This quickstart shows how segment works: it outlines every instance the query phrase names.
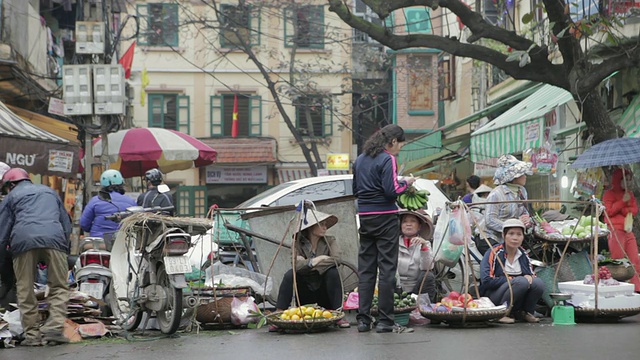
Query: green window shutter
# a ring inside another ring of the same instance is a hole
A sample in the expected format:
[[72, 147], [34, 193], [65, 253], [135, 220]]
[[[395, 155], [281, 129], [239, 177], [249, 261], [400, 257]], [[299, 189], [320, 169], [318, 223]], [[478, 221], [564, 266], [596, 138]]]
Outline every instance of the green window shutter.
[[140, 27], [137, 38], [137, 45], [149, 45], [148, 36], [147, 36], [149, 29], [149, 19], [148, 15], [149, 13], [147, 4], [138, 4], [136, 7], [136, 14], [139, 20]]
[[148, 127], [164, 127], [164, 96], [160, 94], [148, 94], [148, 101], [149, 105], [148, 110]]
[[178, 4], [163, 4], [163, 11], [166, 15], [166, 21], [164, 28], [165, 32], [164, 39], [166, 45], [173, 46], [179, 46], [179, 19]]
[[261, 96], [250, 96], [249, 109], [249, 136], [262, 136], [262, 107]]
[[[284, 14], [285, 21], [284, 25], [285, 37], [285, 47], [293, 47], [297, 40], [299, 48], [316, 48], [320, 49], [324, 48], [324, 6], [305, 6], [295, 5], [294, 8], [285, 9]], [[297, 23], [300, 30], [296, 31], [296, 25]]]
[[190, 97], [185, 95], [181, 95], [177, 97], [178, 108], [177, 111], [177, 120], [178, 126], [177, 130], [186, 134], [190, 134]]
[[249, 16], [249, 22], [251, 31], [250, 42], [251, 46], [256, 46], [260, 45], [261, 24], [260, 9], [259, 7], [252, 7]]
[[[140, 22], [140, 30], [138, 34], [137, 41], [139, 45], [150, 46], [179, 46], [179, 8], [177, 4], [148, 3], [150, 4], [138, 4], [136, 7], [136, 12]], [[160, 12], [157, 11], [159, 6], [162, 7]]]
[[323, 136], [331, 136], [333, 132], [333, 101], [331, 101], [331, 104], [327, 107], [323, 107], [322, 113], [323, 117]]
[[205, 217], [208, 210], [207, 201], [207, 190], [206, 186], [179, 186], [176, 192], [176, 196], [177, 212], [178, 216], [189, 217]]
[[210, 136], [214, 137], [223, 135], [223, 97], [220, 95], [210, 96]]

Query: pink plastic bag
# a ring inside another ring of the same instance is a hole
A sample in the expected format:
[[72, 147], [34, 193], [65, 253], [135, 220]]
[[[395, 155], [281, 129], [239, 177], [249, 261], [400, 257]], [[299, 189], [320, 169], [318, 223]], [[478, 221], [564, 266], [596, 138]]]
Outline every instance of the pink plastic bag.
[[358, 309], [359, 307], [359, 294], [356, 292], [350, 292], [346, 300], [343, 305], [343, 309], [346, 310], [351, 310]]
[[254, 297], [248, 296], [246, 297], [234, 297], [231, 303], [231, 320], [232, 324], [237, 326], [241, 325], [245, 325], [251, 322], [256, 322], [260, 319], [250, 316], [252, 312], [259, 312], [258, 308], [254, 301]]

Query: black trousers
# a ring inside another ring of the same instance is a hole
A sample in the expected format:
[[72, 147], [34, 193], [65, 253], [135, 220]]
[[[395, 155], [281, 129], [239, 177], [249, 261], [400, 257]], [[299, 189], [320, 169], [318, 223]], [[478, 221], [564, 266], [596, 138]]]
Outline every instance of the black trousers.
[[[321, 275], [321, 282], [319, 287], [315, 290], [310, 289], [309, 277], [296, 273], [297, 287], [300, 305], [316, 303], [324, 308], [334, 310], [342, 307], [342, 287], [339, 272], [334, 266]], [[286, 309], [290, 307], [293, 295], [293, 269], [286, 272], [280, 285], [276, 307], [278, 309]]]
[[10, 303], [17, 303], [16, 292], [16, 279], [12, 263], [12, 257], [8, 250], [2, 249], [0, 252], [0, 307], [7, 309]]
[[[436, 281], [434, 273], [430, 271], [421, 271], [417, 281], [412, 291], [413, 294], [428, 294], [431, 302], [435, 302], [436, 290]], [[422, 286], [422, 291], [420, 291], [421, 284]], [[421, 283], [424, 281], [423, 285]]]
[[376, 282], [376, 276], [378, 276], [378, 303], [379, 317], [378, 322], [383, 325], [391, 326], [395, 324], [394, 311], [395, 276], [397, 268], [400, 230], [398, 214], [381, 214], [379, 215], [368, 215], [360, 216], [360, 246], [358, 258], [359, 288], [359, 307], [357, 319], [366, 323], [371, 323], [372, 319], [370, 313]]

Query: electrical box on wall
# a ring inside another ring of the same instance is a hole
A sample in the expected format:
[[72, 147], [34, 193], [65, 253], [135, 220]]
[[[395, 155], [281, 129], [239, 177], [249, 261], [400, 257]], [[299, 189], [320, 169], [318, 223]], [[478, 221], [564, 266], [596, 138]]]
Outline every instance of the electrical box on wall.
[[62, 70], [63, 72], [63, 89], [64, 111], [64, 115], [88, 115], [93, 113], [92, 82], [91, 69], [91, 65], [64, 65]]
[[125, 88], [124, 68], [119, 64], [111, 65], [93, 65], [94, 90], [95, 110], [95, 114], [123, 114], [125, 109], [125, 104], [126, 100], [124, 86]]
[[105, 50], [105, 26], [104, 22], [77, 21], [76, 24], [76, 53], [81, 54], [103, 54]]

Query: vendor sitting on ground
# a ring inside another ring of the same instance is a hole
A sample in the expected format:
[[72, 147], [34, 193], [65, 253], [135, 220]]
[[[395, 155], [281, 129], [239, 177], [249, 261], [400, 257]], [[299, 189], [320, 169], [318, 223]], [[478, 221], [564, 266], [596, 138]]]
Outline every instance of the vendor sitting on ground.
[[[309, 209], [306, 215], [306, 223], [304, 221], [296, 238], [294, 256], [296, 256], [296, 277], [298, 301], [300, 305], [315, 303], [327, 309], [335, 310], [342, 307], [342, 288], [340, 275], [337, 266], [340, 262], [340, 248], [333, 236], [325, 236], [326, 231], [337, 223], [338, 219], [336, 216]], [[294, 294], [294, 274], [292, 270], [288, 270], [285, 274], [280, 285], [276, 307], [278, 312], [289, 308]], [[338, 327], [345, 328], [351, 327], [347, 319], [341, 319], [338, 323]], [[277, 326], [271, 325], [268, 331], [278, 331]]]
[[[504, 239], [504, 243], [496, 245], [490, 250], [486, 252], [481, 263], [481, 274], [480, 295], [489, 297], [494, 304], [498, 305], [510, 302], [509, 280], [513, 293], [513, 305], [509, 314], [499, 320], [500, 323], [511, 324], [515, 322], [515, 317], [530, 323], [536, 323], [540, 320], [534, 316], [535, 305], [542, 296], [545, 286], [543, 281], [534, 275], [529, 258], [521, 246], [524, 239], [525, 224], [517, 218], [504, 221], [502, 234]], [[498, 258], [503, 265], [501, 266]]]
[[406, 210], [399, 212], [401, 225], [401, 232], [398, 256], [398, 268], [397, 268], [400, 285], [402, 291], [414, 293], [414, 294], [425, 293], [429, 295], [430, 301], [435, 302], [436, 290], [435, 276], [432, 271], [434, 263], [434, 257], [429, 240], [432, 238], [433, 223], [428, 214], [423, 210], [412, 211]]

